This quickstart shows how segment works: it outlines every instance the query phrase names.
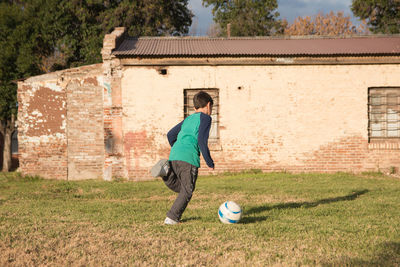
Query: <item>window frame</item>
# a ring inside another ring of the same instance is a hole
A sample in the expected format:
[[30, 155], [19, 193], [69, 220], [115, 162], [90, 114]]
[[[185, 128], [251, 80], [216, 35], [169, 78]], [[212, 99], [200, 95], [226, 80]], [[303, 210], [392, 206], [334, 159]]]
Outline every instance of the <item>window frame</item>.
[[[400, 142], [400, 87], [369, 87], [368, 90], [368, 143], [376, 143], [389, 141], [392, 142]], [[373, 127], [373, 114], [383, 114], [383, 119], [374, 124], [380, 125], [379, 130], [374, 131]], [[392, 130], [397, 131], [397, 136], [389, 136], [390, 127], [388, 125], [392, 123], [397, 124], [397, 128], [392, 128]], [[395, 112], [391, 114], [397, 114], [397, 119], [393, 121], [389, 119], [389, 107], [393, 107]], [[373, 103], [374, 96], [383, 99], [378, 103]], [[378, 132], [378, 131], [382, 133], [382, 136], [374, 136], [372, 132]], [[389, 96], [396, 99], [396, 101], [392, 103], [389, 102]], [[380, 112], [373, 112], [374, 107], [376, 107], [376, 111], [381, 110]]]
[[216, 145], [220, 144], [220, 130], [219, 115], [220, 111], [219, 94], [219, 88], [189, 88], [183, 90], [183, 108], [184, 120], [188, 116], [194, 113], [193, 96], [198, 92], [203, 91], [209, 93], [213, 99], [213, 107], [211, 116], [212, 118], [212, 127], [216, 127], [215, 132], [216, 130], [216, 137], [211, 136], [212, 129], [210, 129], [210, 135], [208, 141], [210, 145]]

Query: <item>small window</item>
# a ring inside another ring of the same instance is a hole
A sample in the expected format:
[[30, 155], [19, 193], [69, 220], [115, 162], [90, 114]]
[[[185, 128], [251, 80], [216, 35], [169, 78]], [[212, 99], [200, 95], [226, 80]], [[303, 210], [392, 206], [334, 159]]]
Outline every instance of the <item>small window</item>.
[[389, 88], [370, 88], [369, 91], [368, 107], [369, 117], [369, 140], [372, 141], [377, 140], [396, 139], [400, 139], [400, 88], [391, 87]]
[[18, 132], [19, 131], [15, 130], [12, 135], [11, 146], [12, 154], [18, 154]]
[[219, 140], [219, 128], [218, 130], [219, 122], [219, 89], [199, 88], [201, 89], [184, 89], [184, 118], [194, 113], [195, 113], [193, 102], [193, 98], [195, 94], [201, 91], [207, 92], [213, 99], [213, 107], [211, 116], [212, 118], [212, 123], [210, 131], [209, 140], [210, 143], [217, 143]]

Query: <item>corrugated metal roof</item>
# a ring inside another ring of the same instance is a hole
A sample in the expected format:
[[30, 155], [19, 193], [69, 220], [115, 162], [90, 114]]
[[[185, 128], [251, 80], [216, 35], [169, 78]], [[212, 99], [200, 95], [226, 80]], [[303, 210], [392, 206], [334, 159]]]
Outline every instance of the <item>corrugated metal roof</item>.
[[217, 57], [240, 56], [308, 56], [361, 55], [400, 55], [400, 35], [393, 36], [378, 36], [358, 37], [336, 38], [295, 38], [288, 39], [266, 38], [225, 38], [183, 37], [179, 38], [163, 37], [149, 37], [133, 38], [129, 37], [125, 38], [119, 47], [113, 51], [114, 55], [121, 56], [178, 57], [197, 57], [208, 56]]

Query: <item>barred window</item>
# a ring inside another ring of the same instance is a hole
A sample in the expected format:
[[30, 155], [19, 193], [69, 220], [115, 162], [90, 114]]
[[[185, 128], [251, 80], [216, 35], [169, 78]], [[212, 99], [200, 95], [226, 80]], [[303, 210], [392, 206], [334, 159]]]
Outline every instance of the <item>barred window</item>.
[[387, 88], [369, 88], [368, 111], [369, 109], [369, 140], [396, 139], [400, 139], [400, 87], [391, 87]]
[[217, 143], [219, 139], [219, 131], [218, 127], [219, 123], [219, 90], [212, 88], [213, 89], [207, 88], [201, 88], [197, 89], [184, 89], [184, 118], [194, 113], [195, 113], [193, 101], [193, 98], [195, 94], [201, 91], [207, 92], [211, 96], [213, 100], [213, 107], [211, 116], [212, 118], [212, 123], [210, 131], [209, 140], [210, 143]]

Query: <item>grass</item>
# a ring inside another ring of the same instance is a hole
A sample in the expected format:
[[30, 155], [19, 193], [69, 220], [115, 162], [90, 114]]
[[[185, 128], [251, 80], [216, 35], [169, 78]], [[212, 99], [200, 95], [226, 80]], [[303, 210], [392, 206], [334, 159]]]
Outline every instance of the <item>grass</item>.
[[[45, 180], [35, 177], [22, 177], [16, 173], [0, 173], [0, 266], [40, 265], [107, 266], [123, 265], [144, 266], [296, 266], [400, 266], [400, 180], [380, 174], [369, 173], [354, 175], [345, 173], [329, 174], [300, 174], [276, 173], [266, 174], [252, 172], [219, 176], [200, 177], [193, 198], [183, 216], [183, 223], [176, 226], [163, 226], [163, 220], [176, 195], [167, 189], [160, 180], [143, 182], [129, 182], [121, 180], [112, 182], [98, 181], [80, 181], [76, 182]], [[226, 200], [232, 200], [240, 204], [245, 212], [240, 224], [234, 225], [225, 225], [219, 222], [217, 215], [218, 206]]]

